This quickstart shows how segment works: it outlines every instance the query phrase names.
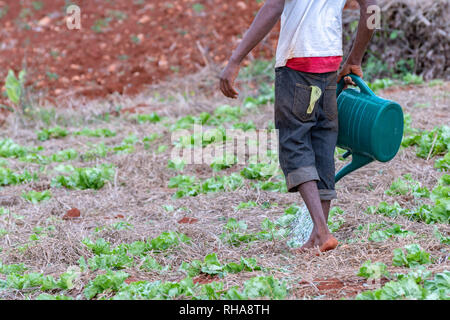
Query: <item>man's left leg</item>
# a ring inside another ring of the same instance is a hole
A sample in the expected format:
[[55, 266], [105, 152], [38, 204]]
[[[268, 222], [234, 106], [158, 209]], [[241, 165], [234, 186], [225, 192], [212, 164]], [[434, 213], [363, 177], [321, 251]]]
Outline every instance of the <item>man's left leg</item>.
[[318, 247], [322, 252], [334, 249], [337, 245], [337, 240], [330, 232], [327, 225], [327, 221], [324, 214], [317, 186], [317, 181], [312, 181], [304, 182], [297, 187], [307, 207], [312, 219], [314, 226], [311, 234], [307, 242], [300, 248], [300, 253], [304, 249]]
[[335, 73], [331, 73], [327, 78], [327, 82], [324, 93], [318, 104], [318, 120], [316, 124], [311, 130], [311, 141], [315, 156], [315, 165], [320, 179], [317, 183], [324, 219], [328, 222], [329, 213], [331, 205], [331, 201], [337, 197], [335, 189], [335, 168], [334, 153], [337, 141], [338, 133], [338, 117], [337, 110]]
[[323, 212], [325, 219], [326, 222], [328, 222], [328, 218], [331, 205], [331, 200], [321, 200], [321, 204]]

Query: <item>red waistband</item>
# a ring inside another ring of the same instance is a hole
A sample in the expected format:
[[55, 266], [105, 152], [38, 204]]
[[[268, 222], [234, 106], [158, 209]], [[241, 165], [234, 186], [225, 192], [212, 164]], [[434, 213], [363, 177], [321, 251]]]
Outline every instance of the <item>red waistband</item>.
[[288, 60], [286, 66], [294, 70], [302, 72], [317, 73], [322, 73], [333, 72], [339, 70], [339, 67], [342, 61], [342, 56], [330, 56], [328, 57], [307, 57], [293, 58]]

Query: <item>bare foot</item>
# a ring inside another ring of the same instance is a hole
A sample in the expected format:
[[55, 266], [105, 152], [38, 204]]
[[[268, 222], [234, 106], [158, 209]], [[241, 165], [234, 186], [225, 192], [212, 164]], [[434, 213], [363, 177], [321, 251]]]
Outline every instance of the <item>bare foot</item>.
[[338, 243], [337, 239], [331, 235], [330, 235], [328, 239], [319, 247], [320, 252], [324, 252], [335, 249], [337, 247]]
[[307, 252], [315, 247], [319, 245], [320, 239], [320, 238], [317, 232], [313, 230], [313, 231], [310, 236], [306, 243], [305, 243], [299, 248], [293, 250], [294, 253], [299, 254]]
[[330, 234], [324, 237], [320, 237], [317, 233], [312, 233], [308, 241], [301, 247], [292, 251], [294, 251], [294, 253], [299, 254], [304, 253], [310, 251], [310, 249], [317, 248], [319, 249], [319, 253], [316, 254], [317, 255], [322, 252], [324, 252], [335, 249], [337, 247], [338, 243], [337, 239], [332, 235]]
[[314, 234], [312, 234], [306, 243], [304, 243], [300, 249], [309, 249], [314, 248], [314, 247], [318, 241], [318, 236]]

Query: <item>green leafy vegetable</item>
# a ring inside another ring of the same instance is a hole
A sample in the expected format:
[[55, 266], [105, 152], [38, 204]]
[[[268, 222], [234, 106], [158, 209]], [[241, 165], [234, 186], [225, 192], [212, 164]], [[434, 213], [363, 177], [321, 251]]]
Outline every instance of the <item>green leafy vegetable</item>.
[[276, 279], [271, 276], [265, 277], [261, 276], [252, 278], [244, 283], [243, 295], [251, 299], [261, 297], [268, 297], [272, 299], [284, 299], [287, 294], [287, 289], [285, 284], [280, 282]]
[[377, 230], [371, 233], [368, 239], [371, 241], [378, 242], [382, 242], [393, 237], [403, 237], [415, 234], [411, 231], [403, 230], [401, 226], [397, 224], [393, 224], [392, 227], [380, 230]]
[[422, 250], [420, 246], [416, 244], [412, 244], [404, 247], [406, 250], [406, 255], [404, 250], [400, 248], [394, 249], [393, 263], [394, 266], [399, 266], [414, 267], [419, 265], [431, 263], [430, 254]]
[[443, 235], [439, 231], [437, 227], [435, 227], [434, 230], [434, 234], [437, 239], [442, 243], [448, 245], [450, 245], [450, 237], [447, 237]]
[[150, 248], [158, 252], [163, 251], [176, 246], [181, 243], [188, 243], [192, 240], [191, 239], [185, 235], [181, 233], [175, 232], [169, 231], [171, 232], [165, 232], [161, 233], [158, 237], [151, 239], [150, 244]]
[[237, 246], [241, 245], [243, 243], [247, 243], [258, 239], [258, 235], [249, 233], [246, 232], [247, 228], [247, 224], [243, 221], [238, 221], [234, 218], [230, 218], [227, 222], [224, 227], [224, 232], [218, 237], [223, 241], [230, 244], [230, 245]]
[[26, 74], [25, 70], [22, 70], [19, 74], [17, 79], [13, 70], [9, 70], [8, 75], [5, 81], [5, 83], [6, 93], [9, 99], [15, 104], [18, 105], [22, 96], [22, 91]]
[[225, 154], [222, 158], [217, 158], [213, 160], [210, 166], [214, 171], [218, 171], [226, 169], [231, 167], [237, 163], [237, 157], [234, 155], [229, 154]]
[[429, 279], [432, 273], [419, 269], [409, 273], [408, 275], [398, 275], [397, 281], [391, 281], [387, 283], [381, 288], [376, 290], [363, 292], [357, 295], [356, 300], [401, 300], [405, 299], [424, 300], [448, 300], [450, 293], [450, 271], [445, 271], [441, 273], [437, 273], [433, 279]]
[[10, 158], [17, 158], [25, 156], [29, 151], [29, 148], [27, 148], [15, 143], [11, 139], [7, 138], [7, 139], [0, 140], [0, 157]]
[[94, 280], [90, 281], [84, 290], [84, 294], [87, 299], [92, 299], [98, 294], [102, 293], [106, 290], [113, 291], [118, 291], [122, 285], [124, 281], [129, 275], [122, 271], [112, 272], [114, 271], [107, 271], [106, 274], [102, 274], [97, 276]]
[[181, 264], [180, 270], [187, 272], [189, 276], [194, 276], [200, 273], [203, 273], [211, 275], [218, 275], [223, 278], [228, 273], [238, 273], [242, 271], [250, 271], [261, 270], [261, 268], [257, 265], [256, 260], [252, 258], [248, 259], [241, 257], [241, 260], [239, 264], [233, 262], [225, 264], [221, 264], [215, 253], [205, 256], [203, 263], [198, 260], [194, 260], [191, 264]]
[[450, 152], [447, 152], [443, 158], [439, 159], [436, 160], [434, 166], [437, 169], [441, 171], [446, 171], [446, 172], [450, 171]]
[[240, 174], [244, 177], [248, 179], [265, 180], [271, 177], [277, 173], [279, 169], [279, 166], [277, 162], [274, 162], [270, 163], [264, 163], [250, 164], [248, 167], [241, 170]]
[[243, 180], [238, 174], [234, 173], [228, 176], [217, 176], [203, 180], [204, 181], [199, 181], [193, 176], [179, 175], [171, 178], [168, 185], [169, 188], [178, 188], [173, 198], [181, 198], [187, 196], [196, 196], [202, 193], [206, 194], [212, 192], [228, 191], [232, 191], [237, 189], [243, 185]]
[[155, 258], [149, 256], [145, 256], [143, 260], [141, 265], [140, 268], [147, 271], [155, 270], [159, 270], [160, 271], [165, 269], [164, 267], [159, 264]]
[[434, 206], [431, 212], [432, 216], [434, 217], [436, 221], [445, 223], [449, 223], [450, 219], [450, 174], [445, 174], [439, 179], [438, 184], [432, 191], [431, 198], [434, 202]]
[[148, 123], [153, 123], [160, 122], [161, 120], [160, 116], [154, 112], [150, 114], [140, 114], [136, 116], [136, 119], [139, 124]]
[[42, 191], [44, 192], [38, 192], [33, 190], [31, 191], [22, 193], [22, 197], [26, 200], [34, 204], [50, 199], [51, 197], [52, 196], [50, 191], [48, 190]]
[[385, 193], [392, 196], [395, 195], [405, 195], [410, 193], [416, 198], [424, 197], [429, 199], [430, 195], [430, 191], [425, 187], [421, 186], [420, 182], [416, 181], [412, 179], [410, 174], [407, 174], [402, 177], [404, 178], [399, 178], [392, 183], [390, 187]]
[[450, 127], [445, 125], [434, 129], [430, 131], [421, 131], [417, 133], [411, 135], [404, 138], [402, 142], [402, 146], [406, 147], [416, 145], [416, 156], [423, 158], [432, 157], [436, 155], [443, 154], [449, 151], [450, 145]]
[[73, 132], [73, 135], [78, 136], [78, 135], [90, 137], [104, 137], [102, 138], [108, 137], [112, 137], [116, 136], [116, 132], [114, 132], [108, 129], [104, 128], [93, 129], [93, 130], [88, 128], [84, 128], [80, 131]]
[[33, 180], [37, 180], [37, 176], [36, 174], [32, 174], [28, 171], [26, 170], [21, 174], [16, 173], [12, 171], [12, 170], [8, 168], [0, 167], [0, 186], [14, 185], [26, 182], [29, 182]]
[[184, 168], [186, 164], [184, 160], [180, 158], [176, 158], [172, 160], [170, 158], [168, 161], [168, 168], [177, 171], [183, 171]]
[[69, 189], [101, 189], [107, 181], [111, 181], [115, 174], [115, 170], [111, 165], [107, 165], [103, 164], [102, 166], [91, 168], [73, 168], [69, 176], [64, 175], [60, 175], [53, 178], [51, 183], [52, 187], [65, 187]]
[[69, 133], [67, 130], [59, 127], [53, 127], [55, 128], [43, 129], [37, 133], [37, 139], [40, 141], [45, 141], [51, 139], [56, 139], [66, 137]]
[[22, 274], [28, 269], [23, 263], [17, 264], [13, 264], [7, 265], [3, 264], [0, 260], [0, 273], [3, 274], [7, 275], [10, 274]]
[[390, 275], [385, 264], [380, 262], [372, 263], [371, 260], [367, 260], [361, 267], [357, 275], [363, 277], [367, 279], [379, 279], [383, 277], [383, 276], [388, 277], [390, 277]]

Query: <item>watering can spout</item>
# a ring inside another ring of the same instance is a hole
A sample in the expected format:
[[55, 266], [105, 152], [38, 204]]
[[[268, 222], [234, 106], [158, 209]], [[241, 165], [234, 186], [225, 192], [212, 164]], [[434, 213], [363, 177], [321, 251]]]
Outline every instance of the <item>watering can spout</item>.
[[335, 178], [335, 182], [337, 182], [342, 178], [352, 172], [374, 161], [374, 159], [363, 155], [357, 154], [352, 154], [352, 162], [347, 165], [340, 170], [336, 175]]

